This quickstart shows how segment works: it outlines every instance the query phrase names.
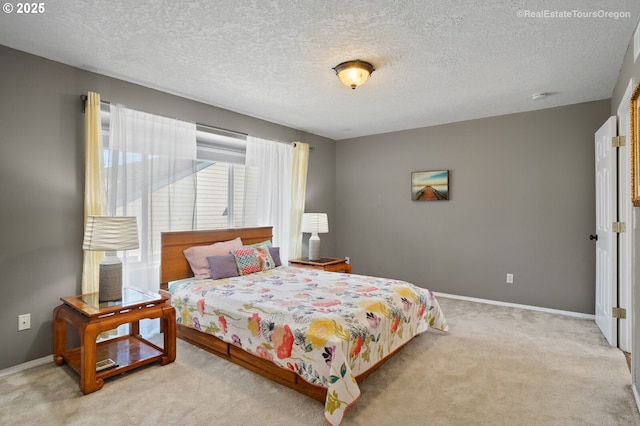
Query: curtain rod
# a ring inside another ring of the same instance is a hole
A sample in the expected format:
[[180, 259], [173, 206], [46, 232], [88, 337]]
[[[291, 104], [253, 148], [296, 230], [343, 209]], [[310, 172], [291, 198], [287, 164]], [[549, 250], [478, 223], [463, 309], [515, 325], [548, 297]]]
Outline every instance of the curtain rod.
[[244, 136], [244, 137], [249, 136], [249, 135], [245, 133], [223, 128], [212, 126], [205, 124], [196, 122], [196, 126], [198, 126], [208, 128], [217, 131], [235, 134], [235, 135]]
[[[245, 136], [243, 137], [249, 136], [248, 134], [228, 129], [220, 128], [201, 123], [195, 122], [196, 126], [201, 126], [209, 128], [215, 130], [223, 132], [232, 133], [241, 136]], [[86, 109], [86, 102], [88, 98], [87, 94], [83, 94], [79, 96], [82, 101], [82, 112], [85, 113]], [[111, 103], [105, 100], [101, 100], [100, 103], [106, 105], [110, 105]], [[170, 118], [175, 119], [175, 118], [165, 116], [166, 118]], [[186, 121], [185, 119], [180, 121]]]
[[[230, 133], [245, 137], [249, 136], [249, 134], [228, 129], [221, 128], [209, 125], [196, 122], [196, 126], [200, 126], [209, 128], [217, 131]], [[87, 94], [83, 94], [79, 96], [82, 101], [82, 113], [85, 113], [86, 109], [86, 102], [88, 98]], [[101, 100], [100, 103], [106, 105], [110, 105], [110, 101]], [[278, 141], [276, 142], [291, 144], [295, 145], [296, 142], [290, 142]], [[309, 151], [315, 151], [315, 147], [309, 146]]]

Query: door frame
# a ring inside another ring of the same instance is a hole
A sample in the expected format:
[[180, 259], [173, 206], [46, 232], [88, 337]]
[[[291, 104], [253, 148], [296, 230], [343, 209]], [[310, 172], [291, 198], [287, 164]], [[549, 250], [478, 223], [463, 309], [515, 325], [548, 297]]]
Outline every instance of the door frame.
[[618, 321], [618, 347], [625, 352], [631, 352], [633, 331], [633, 305], [632, 301], [633, 279], [634, 230], [635, 224], [633, 206], [631, 202], [631, 151], [630, 128], [630, 100], [634, 86], [631, 78], [617, 110], [618, 136], [625, 136], [626, 142], [625, 146], [618, 149], [618, 221], [627, 223], [627, 231], [619, 235], [618, 258], [618, 307], [626, 309], [626, 319]]

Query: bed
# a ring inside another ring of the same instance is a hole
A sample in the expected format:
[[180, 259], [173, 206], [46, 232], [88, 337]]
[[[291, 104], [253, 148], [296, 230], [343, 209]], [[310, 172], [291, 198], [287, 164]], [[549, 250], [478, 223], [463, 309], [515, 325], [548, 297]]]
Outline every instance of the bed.
[[358, 384], [414, 337], [430, 328], [446, 332], [448, 328], [438, 302], [430, 291], [402, 281], [284, 266], [275, 266], [241, 276], [218, 279], [196, 279], [184, 253], [186, 249], [229, 241], [239, 237], [244, 245], [271, 245], [272, 227], [257, 227], [206, 231], [164, 232], [161, 238], [161, 291], [169, 296], [176, 311], [178, 337], [267, 378], [324, 403], [326, 420], [333, 425], [341, 424], [346, 409], [359, 399], [360, 391]]

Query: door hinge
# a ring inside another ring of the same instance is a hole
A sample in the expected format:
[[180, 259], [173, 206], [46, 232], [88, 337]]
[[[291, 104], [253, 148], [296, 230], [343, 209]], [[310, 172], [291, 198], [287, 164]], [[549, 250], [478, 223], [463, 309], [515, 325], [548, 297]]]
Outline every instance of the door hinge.
[[624, 222], [613, 222], [612, 225], [612, 231], [616, 233], [622, 233], [626, 232], [626, 223]]
[[612, 316], [613, 318], [622, 319], [626, 319], [626, 309], [617, 307], [613, 307], [612, 310]]
[[614, 136], [616, 137], [612, 137], [612, 147], [621, 147], [626, 146], [626, 140], [625, 136]]

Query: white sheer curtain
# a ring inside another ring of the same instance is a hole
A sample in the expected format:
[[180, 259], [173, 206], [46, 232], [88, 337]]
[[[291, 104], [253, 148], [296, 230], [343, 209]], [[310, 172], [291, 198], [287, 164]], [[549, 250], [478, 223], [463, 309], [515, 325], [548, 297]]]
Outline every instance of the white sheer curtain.
[[196, 191], [196, 123], [189, 123], [129, 109], [119, 105], [111, 105], [110, 126], [108, 149], [105, 153], [105, 168], [108, 210], [111, 215], [137, 216], [140, 248], [118, 254], [123, 262], [123, 284], [153, 291], [159, 289], [160, 235], [161, 231], [193, 229]]
[[[251, 180], [257, 183], [257, 191], [246, 191], [247, 196], [255, 196], [256, 210], [256, 221], [255, 226], [273, 226], [273, 245], [280, 247], [281, 259], [283, 264], [288, 264], [288, 258], [290, 238], [292, 178], [292, 145], [248, 136], [247, 143], [245, 164], [249, 173], [253, 175]], [[248, 200], [249, 204], [254, 200]]]

